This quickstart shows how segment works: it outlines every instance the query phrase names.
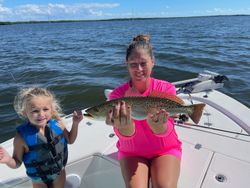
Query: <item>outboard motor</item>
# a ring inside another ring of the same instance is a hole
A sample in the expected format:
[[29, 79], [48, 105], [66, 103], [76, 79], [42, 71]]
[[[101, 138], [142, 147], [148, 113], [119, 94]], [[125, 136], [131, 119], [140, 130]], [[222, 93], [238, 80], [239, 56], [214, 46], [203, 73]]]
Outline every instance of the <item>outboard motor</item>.
[[174, 83], [177, 88], [178, 86], [177, 94], [182, 93], [188, 94], [201, 92], [203, 91], [207, 91], [215, 89], [222, 88], [224, 85], [225, 81], [227, 81], [229, 80], [226, 76], [222, 75], [209, 71], [205, 71], [202, 73], [200, 73], [198, 77], [193, 79], [179, 82]]

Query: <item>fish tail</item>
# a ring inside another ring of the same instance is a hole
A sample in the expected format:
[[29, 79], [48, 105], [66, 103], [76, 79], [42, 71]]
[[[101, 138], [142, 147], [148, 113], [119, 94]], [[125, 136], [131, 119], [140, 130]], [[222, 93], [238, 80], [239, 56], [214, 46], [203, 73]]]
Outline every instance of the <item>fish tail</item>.
[[202, 115], [203, 110], [205, 106], [206, 105], [202, 103], [200, 104], [194, 104], [193, 107], [193, 112], [190, 114], [189, 115], [190, 117], [194, 123], [198, 124]]

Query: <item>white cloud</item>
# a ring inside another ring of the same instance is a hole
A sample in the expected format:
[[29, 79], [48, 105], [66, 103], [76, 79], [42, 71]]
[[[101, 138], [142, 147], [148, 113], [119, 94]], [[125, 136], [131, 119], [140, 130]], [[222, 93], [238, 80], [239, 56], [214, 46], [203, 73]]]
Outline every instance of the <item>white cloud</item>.
[[228, 8], [227, 9], [221, 8], [215, 8], [208, 10], [204, 13], [208, 13], [210, 15], [225, 15], [240, 14], [249, 14], [249, 8], [241, 9], [236, 9], [238, 10], [234, 9]]
[[97, 3], [91, 3], [67, 5], [63, 4], [50, 4], [44, 5], [28, 4], [19, 6], [11, 9], [6, 7], [3, 7], [0, 3], [0, 21], [18, 21], [41, 20], [45, 20], [49, 19], [53, 20], [68, 19], [68, 20], [73, 19], [96, 19], [101, 18], [104, 16], [109, 16], [112, 14], [108, 13], [104, 13], [104, 9], [111, 9], [115, 8], [119, 6], [119, 4], [115, 3], [103, 3], [105, 4]]
[[41, 14], [47, 14], [46, 8], [41, 6], [31, 4], [27, 4], [27, 5], [20, 6], [13, 10], [13, 14], [14, 13], [18, 15], [27, 14], [36, 14], [34, 15]]
[[232, 9], [226, 9], [218, 8], [214, 8], [212, 11], [212, 12], [221, 14], [226, 13], [232, 13], [233, 12]]
[[6, 14], [11, 13], [11, 10], [9, 8], [5, 7], [3, 7], [0, 3], [0, 14]]

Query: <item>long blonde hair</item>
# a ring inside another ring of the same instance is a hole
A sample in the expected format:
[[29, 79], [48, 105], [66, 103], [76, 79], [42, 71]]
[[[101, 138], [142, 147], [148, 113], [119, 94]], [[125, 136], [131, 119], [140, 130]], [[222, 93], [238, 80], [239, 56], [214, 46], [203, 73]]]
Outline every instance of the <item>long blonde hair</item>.
[[59, 115], [61, 112], [61, 108], [58, 101], [52, 92], [44, 88], [41, 88], [35, 87], [33, 88], [25, 88], [20, 90], [16, 96], [14, 100], [14, 108], [16, 112], [20, 117], [25, 119], [26, 117], [23, 112], [26, 110], [27, 106], [29, 103], [34, 97], [41, 96], [47, 97], [51, 99], [52, 105], [51, 103], [52, 109], [52, 117], [58, 119], [56, 120], [61, 121], [61, 119]]

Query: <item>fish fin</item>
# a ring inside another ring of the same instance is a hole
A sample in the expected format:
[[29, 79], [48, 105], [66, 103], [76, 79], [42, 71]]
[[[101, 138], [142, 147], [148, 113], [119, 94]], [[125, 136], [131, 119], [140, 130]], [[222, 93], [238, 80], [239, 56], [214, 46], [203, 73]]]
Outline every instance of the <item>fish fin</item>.
[[163, 98], [171, 100], [179, 104], [183, 105], [185, 104], [183, 100], [177, 96], [172, 94], [170, 94], [163, 92], [154, 90], [150, 93], [149, 97], [152, 97]]
[[195, 124], [198, 124], [202, 115], [203, 110], [205, 106], [205, 104], [203, 103], [199, 104], [195, 104], [193, 105], [194, 109], [192, 114], [189, 114], [189, 116]]

